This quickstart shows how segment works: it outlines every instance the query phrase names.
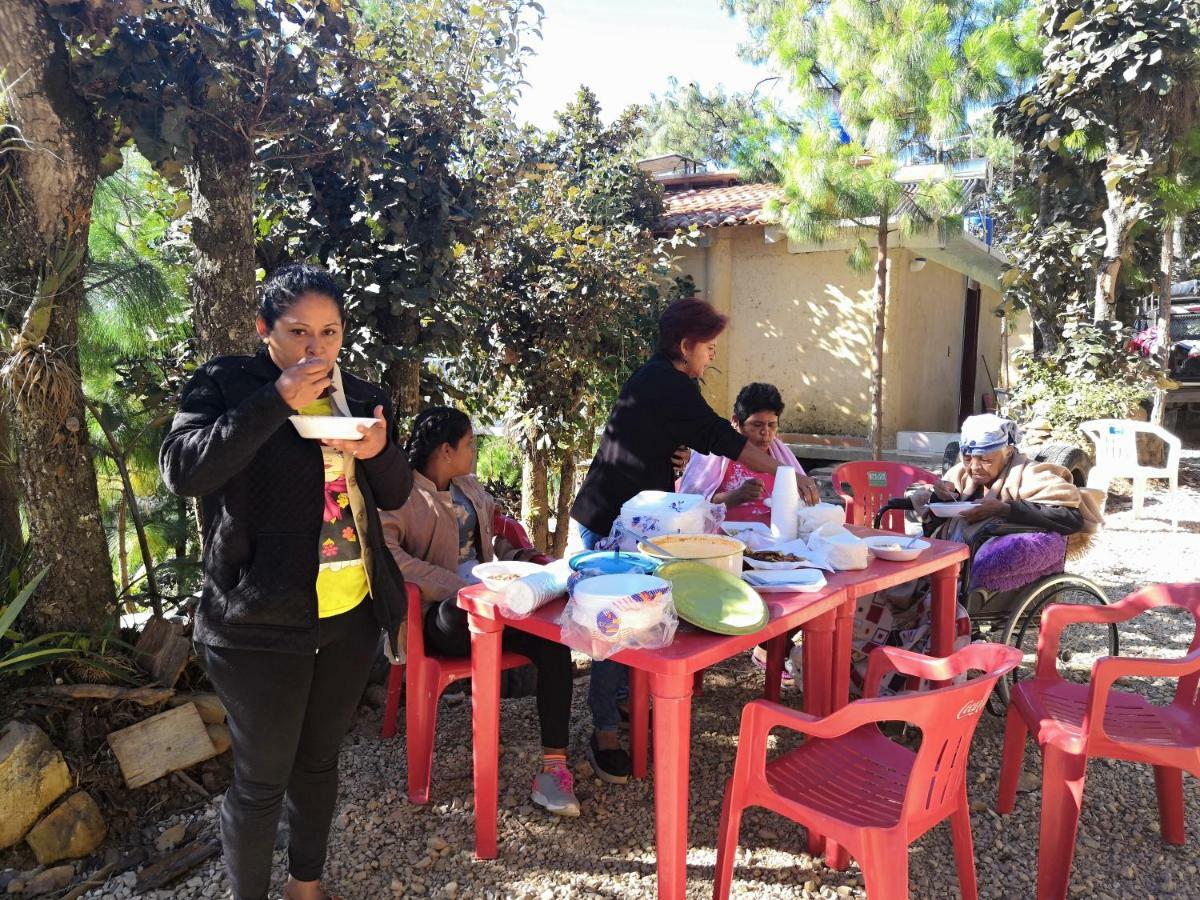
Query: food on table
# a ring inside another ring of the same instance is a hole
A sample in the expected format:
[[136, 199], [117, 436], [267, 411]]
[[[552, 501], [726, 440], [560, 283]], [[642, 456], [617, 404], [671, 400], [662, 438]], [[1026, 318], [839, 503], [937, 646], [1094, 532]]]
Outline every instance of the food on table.
[[795, 554], [764, 550], [760, 551], [747, 552], [746, 556], [759, 562], [774, 563], [793, 563], [804, 562], [805, 558], [795, 555]]
[[491, 580], [502, 582], [517, 581], [522, 576], [514, 572], [500, 572], [490, 576]]
[[888, 551], [898, 551], [903, 549], [899, 543], [886, 543], [884, 544], [873, 544], [874, 549]]

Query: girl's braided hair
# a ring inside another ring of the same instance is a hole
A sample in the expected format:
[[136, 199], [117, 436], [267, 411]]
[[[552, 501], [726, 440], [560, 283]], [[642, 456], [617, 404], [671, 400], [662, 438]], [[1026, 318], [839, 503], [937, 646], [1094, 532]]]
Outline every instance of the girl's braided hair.
[[463, 412], [450, 407], [440, 406], [426, 409], [416, 416], [406, 448], [410, 463], [413, 469], [423, 471], [431, 455], [443, 444], [448, 443], [455, 447], [471, 429], [471, 419]]

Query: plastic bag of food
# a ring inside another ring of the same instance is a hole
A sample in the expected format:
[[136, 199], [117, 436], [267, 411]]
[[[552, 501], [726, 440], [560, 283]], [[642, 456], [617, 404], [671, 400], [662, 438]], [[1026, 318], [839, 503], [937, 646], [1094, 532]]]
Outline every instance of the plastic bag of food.
[[801, 535], [808, 535], [826, 525], [835, 524], [842, 524], [845, 519], [845, 510], [841, 507], [833, 504], [821, 502], [813, 506], [806, 507], [802, 506], [798, 512], [798, 530]]
[[669, 582], [654, 576], [639, 574], [611, 574], [591, 576], [585, 571], [572, 576], [568, 602], [558, 620], [563, 643], [595, 659], [602, 660], [623, 649], [653, 649], [671, 644], [678, 624]]
[[815, 559], [826, 563], [836, 571], [859, 570], [867, 568], [870, 560], [869, 550], [866, 544], [840, 524], [827, 524], [815, 531], [808, 539], [808, 547]]
[[725, 514], [725, 506], [709, 503], [702, 495], [669, 493], [658, 491], [642, 491], [623, 505], [612, 530], [612, 537], [604, 542], [603, 549], [637, 550], [638, 538], [672, 534], [691, 534], [720, 533]]

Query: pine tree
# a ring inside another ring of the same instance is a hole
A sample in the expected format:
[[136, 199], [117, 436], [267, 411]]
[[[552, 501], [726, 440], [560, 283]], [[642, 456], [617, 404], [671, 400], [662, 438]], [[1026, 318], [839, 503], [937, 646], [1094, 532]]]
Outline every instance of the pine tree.
[[789, 80], [799, 114], [772, 138], [782, 179], [782, 198], [771, 210], [794, 240], [824, 244], [852, 229], [853, 245], [847, 261], [856, 271], [874, 270], [874, 345], [871, 370], [870, 445], [876, 459], [882, 455], [883, 361], [888, 283], [888, 254], [893, 235], [934, 227], [961, 210], [961, 187], [951, 178], [932, 178], [920, 184], [902, 185], [894, 176], [902, 165], [934, 159], [940, 141], [963, 133], [968, 105], [1006, 89], [996, 40], [986, 28], [1000, 16], [1014, 14], [1017, 2], [983, 4], [966, 0], [839, 0], [832, 2], [801, 0], [765, 4], [760, 0], [731, 0], [727, 5], [746, 15], [755, 35], [765, 42], [772, 60]]

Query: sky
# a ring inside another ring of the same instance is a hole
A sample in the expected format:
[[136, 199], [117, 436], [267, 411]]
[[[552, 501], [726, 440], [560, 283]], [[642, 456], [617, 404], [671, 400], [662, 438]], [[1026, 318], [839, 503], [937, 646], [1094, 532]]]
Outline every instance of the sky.
[[747, 38], [743, 23], [726, 15], [718, 0], [542, 0], [545, 11], [542, 41], [532, 43], [536, 55], [527, 62], [526, 86], [517, 111], [521, 120], [544, 128], [554, 125], [553, 113], [567, 104], [581, 84], [586, 84], [597, 94], [607, 120], [632, 103], [648, 102], [652, 93], [663, 93], [672, 74], [683, 83], [695, 81], [708, 89], [719, 83], [731, 91], [751, 89], [766, 73], [740, 60], [736, 49]]

